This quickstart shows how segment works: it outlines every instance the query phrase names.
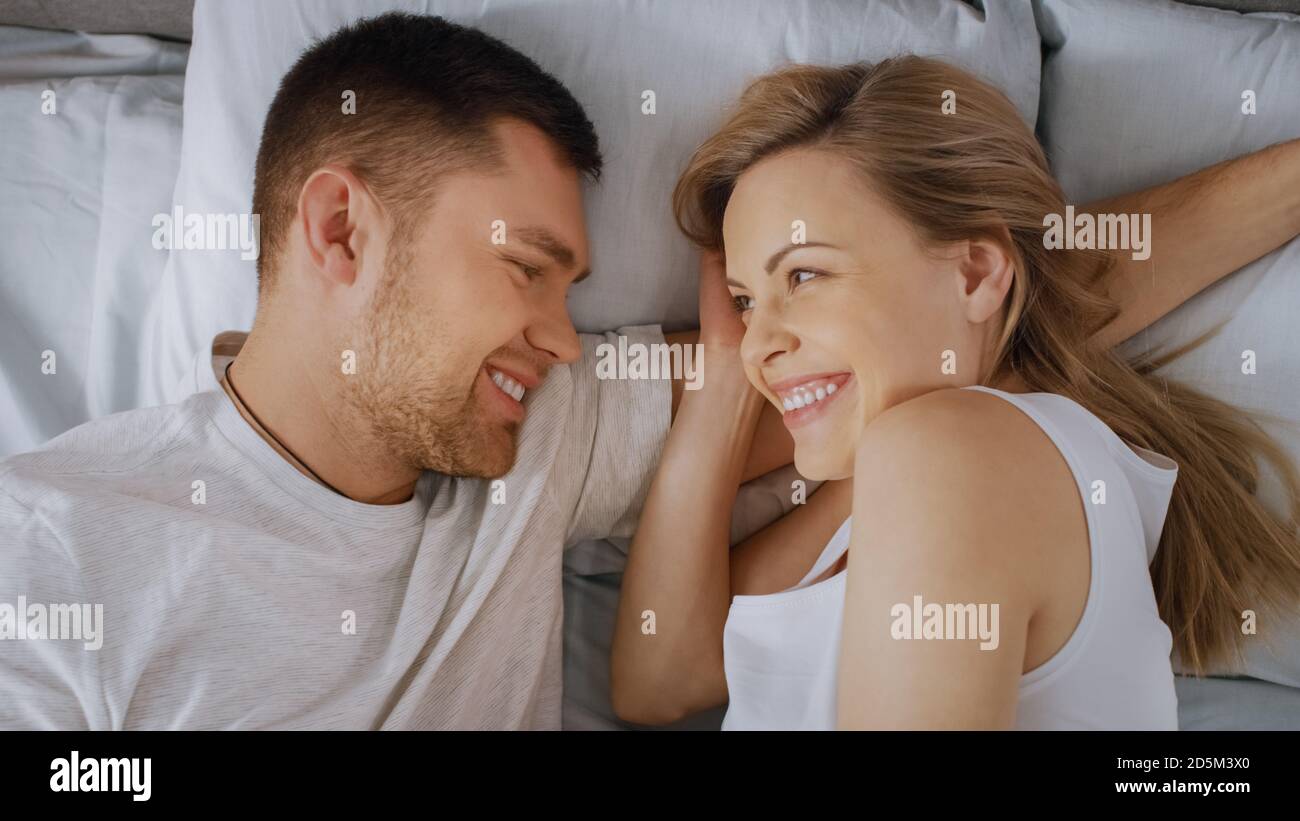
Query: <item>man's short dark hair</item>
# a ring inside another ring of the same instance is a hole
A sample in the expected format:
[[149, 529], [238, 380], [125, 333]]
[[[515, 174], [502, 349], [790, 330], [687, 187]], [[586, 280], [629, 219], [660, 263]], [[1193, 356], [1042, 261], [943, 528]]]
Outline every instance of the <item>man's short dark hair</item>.
[[[253, 212], [260, 215], [259, 292], [267, 292], [296, 212], [298, 195], [309, 174], [326, 163], [340, 162], [364, 181], [394, 216], [396, 237], [408, 237], [431, 202], [439, 174], [471, 169], [491, 170], [504, 160], [490, 129], [496, 118], [514, 117], [534, 125], [549, 137], [572, 167], [594, 179], [600, 177], [601, 161], [597, 136], [582, 107], [561, 83], [516, 49], [478, 30], [432, 16], [390, 13], [348, 25], [306, 50], [282, 80], [264, 123], [255, 169]], [[355, 113], [344, 113], [346, 91], [355, 93]]]

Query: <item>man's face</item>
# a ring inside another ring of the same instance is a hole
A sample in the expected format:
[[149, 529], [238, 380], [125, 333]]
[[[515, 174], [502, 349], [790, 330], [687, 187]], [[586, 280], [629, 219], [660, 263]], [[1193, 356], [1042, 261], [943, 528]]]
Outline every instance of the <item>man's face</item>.
[[565, 306], [568, 287], [588, 270], [588, 253], [578, 172], [561, 161], [542, 131], [518, 121], [501, 121], [494, 129], [506, 160], [503, 168], [491, 173], [467, 172], [440, 177], [432, 214], [427, 214], [410, 239], [389, 245], [383, 279], [351, 336], [363, 340], [349, 397], [387, 448], [411, 466], [460, 476], [499, 477], [514, 465], [518, 429], [526, 414], [527, 393], [539, 386], [551, 365], [577, 361], [581, 347]]

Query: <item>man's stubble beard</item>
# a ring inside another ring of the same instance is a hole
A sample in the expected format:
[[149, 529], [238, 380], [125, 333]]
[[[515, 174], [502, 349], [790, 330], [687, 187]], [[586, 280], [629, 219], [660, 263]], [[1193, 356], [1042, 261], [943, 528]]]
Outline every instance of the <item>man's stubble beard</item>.
[[356, 374], [343, 376], [349, 408], [367, 426], [374, 443], [411, 468], [464, 477], [496, 478], [507, 473], [515, 461], [518, 424], [483, 420], [472, 379], [467, 396], [461, 384], [450, 379], [449, 361], [455, 368], [454, 356], [422, 360], [421, 351], [455, 353], [458, 341], [414, 322], [414, 304], [408, 291], [412, 264], [406, 242], [398, 242], [388, 256], [384, 283], [377, 290], [368, 311], [349, 338], [363, 341], [357, 353]]

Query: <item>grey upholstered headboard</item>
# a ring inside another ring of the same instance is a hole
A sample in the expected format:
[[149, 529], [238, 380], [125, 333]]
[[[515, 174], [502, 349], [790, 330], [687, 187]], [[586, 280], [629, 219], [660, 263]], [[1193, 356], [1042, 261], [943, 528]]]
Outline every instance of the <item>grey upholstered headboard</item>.
[[[193, 0], [0, 0], [0, 24], [106, 33], [138, 33], [183, 40], [191, 39]], [[1194, 5], [1208, 6], [1244, 12], [1281, 11], [1300, 14], [1300, 0], [1179, 0]], [[978, 7], [984, 0], [965, 0]]]
[[15, 25], [39, 28], [76, 30], [98, 33], [137, 33], [182, 40], [191, 40], [194, 0], [0, 0], [0, 25]]

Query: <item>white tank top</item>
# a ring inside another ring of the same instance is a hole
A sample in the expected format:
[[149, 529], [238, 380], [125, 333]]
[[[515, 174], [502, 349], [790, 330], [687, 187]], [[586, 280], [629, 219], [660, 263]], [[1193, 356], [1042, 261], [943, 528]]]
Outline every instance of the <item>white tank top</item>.
[[[1083, 499], [1089, 533], [1091, 578], [1083, 616], [1068, 641], [1054, 656], [1019, 679], [1016, 729], [1177, 729], [1177, 705], [1171, 661], [1172, 637], [1158, 613], [1148, 566], [1157, 548], [1178, 468], [1168, 457], [1126, 444], [1100, 420], [1073, 400], [1050, 393], [1013, 394], [981, 386], [967, 387], [1002, 397], [1022, 410], [1049, 436], [1069, 465]], [[816, 584], [808, 585], [836, 563], [849, 547], [851, 519], [841, 526], [802, 581], [790, 589], [770, 595], [734, 596], [724, 631], [724, 665], [730, 700], [722, 729], [835, 729], [836, 691], [846, 570]], [[1105, 504], [1092, 503], [1095, 480], [1105, 481]]]

